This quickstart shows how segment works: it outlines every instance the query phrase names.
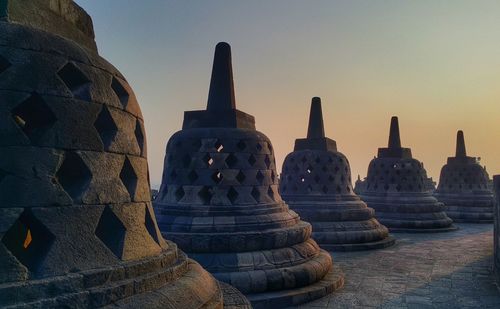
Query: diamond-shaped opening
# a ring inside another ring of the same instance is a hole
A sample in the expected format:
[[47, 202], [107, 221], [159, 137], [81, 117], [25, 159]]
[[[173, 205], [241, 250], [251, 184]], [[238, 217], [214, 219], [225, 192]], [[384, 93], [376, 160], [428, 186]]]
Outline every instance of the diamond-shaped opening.
[[315, 161], [318, 165], [320, 162], [320, 158], [318, 157], [317, 158], [316, 156]]
[[33, 142], [35, 142], [41, 138], [53, 125], [57, 120], [54, 114], [40, 95], [33, 93], [30, 97], [21, 103], [11, 111], [12, 117], [15, 122], [22, 130], [27, 137]]
[[92, 176], [91, 172], [87, 166], [78, 154], [74, 152], [66, 152], [63, 162], [60, 167], [55, 176], [58, 182], [62, 187], [70, 196], [76, 202], [83, 194], [87, 188], [90, 183]]
[[252, 155], [250, 155], [248, 161], [251, 166], [253, 166], [256, 162], [256, 160], [254, 156]]
[[21, 263], [27, 267], [32, 273], [36, 273], [39, 267], [45, 258], [55, 238], [53, 234], [37, 219], [29, 209], [26, 209], [3, 236], [2, 241], [5, 246], [17, 259]]
[[103, 242], [106, 247], [112, 251], [114, 255], [121, 259], [123, 255], [124, 242], [126, 233], [126, 229], [124, 225], [111, 209], [109, 206], [106, 206], [100, 218], [99, 222], [95, 231], [95, 235]]
[[267, 193], [269, 197], [273, 200], [274, 200], [274, 191], [271, 186], [270, 188], [269, 186]]
[[256, 146], [257, 151], [259, 151], [259, 153], [262, 149], [262, 145], [259, 143], [257, 143]]
[[118, 131], [117, 125], [115, 123], [107, 106], [103, 105], [101, 110], [94, 124], [94, 126], [99, 134], [104, 146], [107, 150], [113, 141]]
[[224, 147], [220, 141], [218, 139], [215, 144], [215, 148], [218, 153], [219, 151], [219, 153], [223, 151]]
[[87, 101], [91, 101], [90, 89], [91, 81], [77, 66], [72, 63], [67, 63], [62, 69], [58, 71], [58, 75], [72, 93], [75, 98]]
[[136, 140], [140, 149], [141, 155], [143, 155], [144, 151], [145, 142], [144, 139], [144, 135], [142, 127], [140, 122], [137, 118], [136, 123], [135, 134]]
[[313, 190], [313, 188], [310, 184], [307, 188], [307, 190], [310, 194]]
[[234, 154], [230, 154], [226, 159], [226, 163], [229, 168], [234, 168], [238, 161], [236, 156]]
[[2, 73], [6, 70], [11, 66], [11, 63], [4, 57], [0, 55], [0, 74]]
[[271, 163], [271, 161], [268, 155], [266, 155], [264, 161], [266, 165], [266, 166], [269, 170]]
[[172, 180], [176, 180], [178, 175], [177, 174], [176, 170], [172, 170], [171, 174], [170, 172], [170, 177]]
[[307, 160], [305, 156], [304, 155], [301, 159], [302, 163], [308, 162], [307, 161]]
[[196, 139], [197, 140], [194, 140], [192, 144], [195, 149], [193, 150], [197, 151], [201, 148], [202, 144], [200, 140]]
[[236, 177], [236, 178], [240, 184], [243, 183], [246, 177], [244, 173], [240, 170]]
[[182, 161], [183, 163], [184, 168], [189, 168], [190, 165], [192, 160], [191, 156], [187, 154], [186, 153], [183, 157]]
[[328, 187], [327, 186], [323, 186], [322, 189], [323, 193], [327, 194], [328, 192]]
[[265, 177], [261, 171], [259, 170], [256, 175], [256, 178], [259, 184], [262, 184]]
[[271, 154], [273, 152], [273, 148], [271, 144], [272, 143], [267, 143], [268, 148]]
[[245, 149], [246, 147], [246, 143], [242, 140], [240, 140], [237, 144], [238, 149], [241, 151]]
[[159, 244], [161, 242], [160, 241], [156, 227], [155, 223], [151, 214], [148, 206], [146, 204], [145, 209], [145, 225], [148, 232], [155, 242]]
[[254, 186], [251, 192], [252, 197], [254, 198], [256, 202], [259, 202], [260, 200], [260, 191], [256, 188]]
[[293, 171], [297, 173], [300, 169], [298, 166], [299, 165], [295, 165], [293, 169]]
[[119, 99], [119, 100], [121, 104], [124, 109], [127, 107], [129, 100], [129, 94], [120, 81], [114, 77], [113, 77], [111, 86], [113, 90]]
[[197, 180], [198, 180], [199, 177], [195, 170], [193, 170], [188, 174], [188, 178], [191, 184], [192, 184]]
[[337, 173], [339, 171], [339, 167], [337, 166], [335, 166], [334, 171]]
[[213, 195], [209, 187], [205, 186], [198, 192], [198, 195], [204, 204], [206, 205], [210, 204], [211, 200]]
[[318, 176], [320, 175], [316, 175], [314, 178], [315, 182], [318, 183], [320, 182], [321, 178]]
[[239, 194], [238, 193], [233, 187], [229, 187], [231, 188], [228, 190], [227, 196], [231, 203], [234, 204]]
[[217, 184], [218, 184], [223, 180], [223, 176], [221, 172], [217, 171], [215, 172], [214, 172], [212, 176], [212, 180]]
[[214, 161], [212, 157], [211, 157], [209, 153], [208, 153], [204, 156], [203, 160], [206, 164], [209, 167], [213, 165]]
[[121, 171], [120, 174], [120, 178], [122, 182], [126, 188], [130, 196], [131, 200], [135, 200], [135, 195], [137, 188], [138, 181], [138, 177], [128, 157], [126, 157]]
[[185, 192], [182, 186], [178, 188], [175, 192], [175, 197], [177, 202], [178, 202], [185, 196]]
[[337, 186], [336, 188], [336, 192], [340, 194], [341, 193], [341, 189], [340, 186]]

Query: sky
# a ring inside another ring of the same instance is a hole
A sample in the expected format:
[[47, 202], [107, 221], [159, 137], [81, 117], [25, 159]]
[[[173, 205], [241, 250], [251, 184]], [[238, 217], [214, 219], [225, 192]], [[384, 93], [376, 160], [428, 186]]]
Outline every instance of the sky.
[[293, 150], [294, 139], [305, 137], [311, 98], [318, 95], [322, 99], [326, 135], [337, 141], [338, 150], [348, 156], [354, 178], [366, 176], [368, 164], [379, 148], [387, 145], [390, 117], [394, 115], [399, 117], [402, 145], [411, 148], [414, 156], [423, 162], [429, 175], [436, 180], [447, 157], [454, 155], [456, 130], [464, 130], [468, 155], [480, 157], [490, 175], [500, 174], [500, 13], [500, 1], [474, 0], [407, 0], [251, 0], [76, 0], [93, 18], [99, 52], [125, 75], [140, 102], [146, 126], [150, 172], [153, 187], [158, 187], [161, 182], [166, 143], [171, 135], [182, 127], [183, 111], [205, 109], [214, 49], [218, 41], [227, 41], [232, 47], [236, 100], [238, 109], [255, 116], [257, 129], [267, 135], [273, 143], [279, 171], [286, 154]]

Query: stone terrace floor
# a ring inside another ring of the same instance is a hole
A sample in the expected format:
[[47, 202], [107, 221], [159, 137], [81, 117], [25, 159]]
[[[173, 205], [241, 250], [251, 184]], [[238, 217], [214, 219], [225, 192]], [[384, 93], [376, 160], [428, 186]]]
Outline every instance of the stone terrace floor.
[[492, 274], [493, 252], [493, 224], [456, 224], [460, 229], [454, 232], [422, 234], [393, 234], [398, 239], [395, 246], [380, 250], [343, 253], [333, 253], [334, 262], [341, 267], [345, 274], [345, 287], [331, 295], [299, 307], [300, 308], [448, 308], [500, 308], [500, 292], [495, 285]]

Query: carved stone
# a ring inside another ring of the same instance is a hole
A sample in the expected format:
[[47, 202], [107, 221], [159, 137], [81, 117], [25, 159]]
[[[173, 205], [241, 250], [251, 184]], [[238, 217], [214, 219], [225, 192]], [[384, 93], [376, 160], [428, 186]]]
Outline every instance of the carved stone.
[[445, 203], [447, 215], [456, 222], [485, 223], [489, 223], [493, 222], [493, 194], [489, 186], [489, 176], [485, 168], [481, 166], [476, 158], [467, 156], [463, 132], [458, 130], [457, 134], [456, 157], [449, 157], [446, 165], [444, 165], [441, 171], [439, 185], [434, 195], [439, 201]]
[[269, 139], [255, 128], [254, 117], [236, 109], [232, 75], [230, 46], [226, 43], [219, 43], [216, 48], [207, 110], [185, 112], [183, 129], [172, 136], [168, 142], [166, 151], [162, 184], [155, 205], [160, 229], [165, 236], [174, 241], [217, 278], [234, 286], [247, 295], [255, 308], [285, 307], [309, 301], [324, 296], [343, 285], [343, 277], [337, 267], [333, 267], [331, 255], [320, 249], [311, 236], [311, 225], [301, 220], [295, 212], [289, 210], [279, 194], [273, 147]]
[[446, 215], [444, 205], [436, 200], [427, 186], [427, 174], [422, 163], [412, 157], [411, 149], [401, 147], [398, 118], [392, 117], [388, 148], [379, 148], [377, 157], [370, 162], [366, 181], [360, 193], [361, 198], [371, 207], [375, 209], [377, 217], [381, 223], [388, 227], [391, 232], [433, 232], [448, 231], [456, 229], [452, 224], [452, 220]]
[[374, 217], [374, 210], [370, 208], [353, 192], [349, 162], [345, 156], [337, 150], [335, 141], [325, 137], [320, 98], [312, 98], [311, 109], [307, 139], [296, 139], [294, 151], [287, 156], [284, 162], [280, 179], [280, 194], [290, 207], [313, 226], [313, 237], [322, 248], [330, 250], [347, 251], [373, 249], [388, 247], [395, 243], [395, 239], [389, 235], [388, 229], [377, 221]]
[[493, 184], [494, 200], [495, 201], [494, 208], [494, 246], [493, 244], [494, 250], [494, 264], [493, 266], [494, 270], [494, 274], [496, 278], [497, 283], [500, 284], [500, 175], [496, 175], [493, 180]]
[[[82, 9], [69, 0], [0, 0], [0, 278], [0, 308], [97, 308], [101, 307], [154, 308], [223, 308], [222, 290], [217, 281], [197, 263], [187, 258], [174, 243], [163, 239], [158, 229], [151, 202], [143, 118], [134, 94], [124, 77], [111, 65], [98, 55], [93, 38], [92, 20]], [[233, 300], [240, 296], [239, 304], [250, 307], [244, 298], [233, 290], [226, 289]]]

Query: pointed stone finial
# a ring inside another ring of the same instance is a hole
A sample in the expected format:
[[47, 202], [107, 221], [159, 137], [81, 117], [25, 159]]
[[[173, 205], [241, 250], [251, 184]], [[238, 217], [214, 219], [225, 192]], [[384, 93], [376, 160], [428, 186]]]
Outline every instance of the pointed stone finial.
[[307, 138], [324, 138], [325, 136], [323, 119], [322, 112], [321, 102], [321, 98], [317, 97], [313, 97], [311, 103], [309, 123], [308, 129]]
[[360, 181], [361, 181], [360, 175], [358, 174], [357, 180]]
[[466, 150], [464, 136], [463, 131], [459, 130], [457, 133], [456, 146], [456, 157], [466, 157]]
[[231, 48], [229, 44], [224, 42], [220, 42], [216, 46], [212, 71], [207, 108], [208, 111], [222, 111], [233, 110], [236, 108], [235, 103], [235, 99], [232, 67], [231, 52]]
[[401, 148], [401, 144], [399, 127], [398, 118], [394, 115], [391, 119], [390, 132], [388, 146], [388, 148], [392, 149], [397, 148]]

